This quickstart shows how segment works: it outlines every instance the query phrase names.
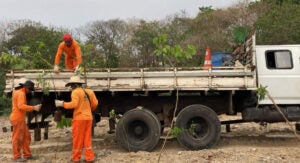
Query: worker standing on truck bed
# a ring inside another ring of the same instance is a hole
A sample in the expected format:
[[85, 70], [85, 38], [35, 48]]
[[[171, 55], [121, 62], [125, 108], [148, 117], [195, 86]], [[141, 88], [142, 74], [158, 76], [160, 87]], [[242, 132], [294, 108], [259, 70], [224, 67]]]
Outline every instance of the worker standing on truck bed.
[[63, 42], [62, 42], [59, 44], [55, 58], [54, 72], [58, 73], [59, 71], [59, 64], [61, 56], [64, 51], [65, 54], [65, 67], [75, 72], [77, 72], [82, 61], [81, 55], [81, 51], [80, 46], [79, 46], [77, 41], [73, 40], [71, 35], [69, 34], [64, 34], [63, 37]]
[[[36, 111], [39, 112], [41, 108], [42, 105], [40, 104], [33, 106], [27, 105], [26, 94], [31, 93], [31, 91], [34, 91], [34, 84], [31, 80], [27, 80], [23, 83], [19, 83], [19, 85], [15, 86], [15, 89], [13, 93], [12, 100], [12, 111], [10, 115], [10, 120], [13, 127], [12, 139], [12, 143], [13, 161], [16, 162], [24, 162], [27, 160], [34, 159], [32, 155], [31, 154], [30, 148], [31, 138], [28, 127], [25, 120], [26, 116], [26, 112]], [[21, 149], [23, 152], [23, 157], [22, 159]]]
[[71, 102], [66, 102], [58, 100], [55, 100], [56, 107], [63, 107], [67, 109], [74, 109], [72, 124], [73, 147], [72, 152], [72, 162], [80, 162], [81, 154], [83, 148], [86, 162], [92, 162], [95, 160], [93, 151], [92, 146], [92, 122], [93, 120], [92, 113], [96, 108], [98, 104], [98, 101], [94, 93], [91, 89], [85, 89], [82, 87], [83, 81], [81, 81], [79, 76], [72, 76], [69, 81], [66, 85], [66, 87], [71, 87], [72, 89], [71, 98]]

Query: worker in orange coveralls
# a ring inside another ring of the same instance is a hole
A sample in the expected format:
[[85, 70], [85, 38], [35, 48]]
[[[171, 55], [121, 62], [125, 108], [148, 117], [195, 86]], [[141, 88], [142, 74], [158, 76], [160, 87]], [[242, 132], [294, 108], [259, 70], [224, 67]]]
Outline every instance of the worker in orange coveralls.
[[[15, 89], [13, 93], [12, 102], [12, 111], [10, 115], [10, 120], [13, 127], [12, 139], [12, 143], [13, 161], [16, 162], [26, 162], [27, 160], [31, 160], [35, 158], [31, 155], [30, 146], [29, 148], [31, 141], [31, 136], [25, 120], [26, 116], [26, 112], [36, 111], [39, 112], [41, 108], [42, 105], [40, 104], [33, 106], [27, 105], [26, 94], [31, 93], [31, 91], [34, 91], [34, 84], [31, 80], [27, 80], [23, 83], [19, 83], [19, 85], [15, 86]], [[21, 149], [23, 152], [23, 156], [22, 158]]]
[[94, 93], [91, 89], [84, 89], [81, 85], [85, 83], [81, 81], [79, 76], [72, 76], [69, 81], [66, 85], [66, 87], [71, 87], [72, 89], [71, 98], [71, 102], [66, 102], [58, 100], [55, 100], [56, 107], [63, 107], [66, 109], [74, 109], [73, 115], [72, 126], [73, 142], [72, 157], [71, 161], [76, 162], [80, 162], [81, 154], [83, 149], [86, 162], [94, 162], [95, 159], [94, 154], [92, 147], [92, 124], [93, 118], [92, 113], [96, 108], [98, 104], [98, 101]]
[[66, 68], [75, 72], [77, 72], [79, 69], [80, 65], [82, 61], [81, 52], [80, 46], [79, 46], [77, 41], [73, 40], [71, 35], [69, 34], [64, 34], [63, 37], [63, 42], [62, 42], [59, 44], [55, 58], [54, 72], [59, 73], [59, 68], [60, 70], [59, 64], [62, 53], [64, 52], [65, 56], [65, 66]]

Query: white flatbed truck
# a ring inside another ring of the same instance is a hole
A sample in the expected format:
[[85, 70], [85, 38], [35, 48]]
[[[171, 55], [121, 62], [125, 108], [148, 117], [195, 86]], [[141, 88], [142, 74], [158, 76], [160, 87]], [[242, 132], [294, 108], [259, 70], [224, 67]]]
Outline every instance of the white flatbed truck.
[[[157, 144], [161, 136], [162, 128], [170, 124], [176, 107], [175, 126], [183, 130], [177, 137], [178, 142], [188, 149], [193, 150], [208, 148], [214, 145], [220, 139], [221, 124], [226, 124], [248, 122], [284, 122], [282, 115], [275, 109], [271, 100], [267, 97], [258, 104], [256, 90], [260, 85], [265, 86], [288, 120], [298, 122], [300, 118], [300, 45], [255, 45], [255, 36], [250, 39], [250, 47], [245, 50], [251, 57], [249, 64], [245, 66], [235, 67], [214, 67], [206, 69], [200, 67], [176, 68], [127, 68], [87, 69], [81, 78], [86, 81], [86, 86], [94, 91], [99, 101], [99, 105], [96, 112], [107, 118], [113, 109], [117, 115], [122, 115], [116, 126], [116, 138], [121, 147], [129, 151], [151, 151]], [[43, 116], [42, 121], [56, 110], [54, 103], [55, 98], [66, 101], [70, 100], [70, 90], [64, 86], [74, 73], [62, 70], [58, 75], [51, 70], [40, 70], [7, 70], [5, 92], [11, 95], [15, 84], [23, 78], [32, 80], [36, 86], [35, 94], [28, 98], [28, 103], [42, 102], [43, 106], [41, 112]], [[224, 122], [220, 122], [218, 115], [223, 114], [234, 115], [241, 112], [242, 116], [240, 120]], [[27, 123], [37, 126], [30, 118]], [[67, 116], [73, 113], [62, 109]], [[42, 122], [38, 122], [39, 127], [46, 127]], [[45, 95], [45, 88], [49, 94]]]

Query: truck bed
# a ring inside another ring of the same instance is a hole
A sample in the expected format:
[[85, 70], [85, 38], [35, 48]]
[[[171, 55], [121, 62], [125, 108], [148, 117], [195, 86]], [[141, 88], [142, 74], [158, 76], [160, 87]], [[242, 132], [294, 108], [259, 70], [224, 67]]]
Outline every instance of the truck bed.
[[[82, 79], [86, 82], [87, 86], [95, 91], [145, 91], [176, 90], [174, 89], [183, 90], [249, 90], [256, 89], [257, 85], [255, 77], [255, 71], [251, 71], [251, 69], [246, 67], [215, 67], [212, 69], [205, 70], [200, 67], [190, 67], [188, 68], [137, 68], [95, 69], [90, 69], [80, 74]], [[65, 84], [74, 73], [63, 70], [59, 74], [54, 73], [52, 69], [33, 69], [29, 70], [8, 70], [6, 74], [6, 81], [5, 92], [7, 93], [12, 92], [15, 84], [18, 84], [22, 77], [33, 81], [35, 84], [37, 93], [42, 91], [47, 88], [51, 93], [52, 91], [59, 92], [66, 92], [70, 90], [64, 86]]]

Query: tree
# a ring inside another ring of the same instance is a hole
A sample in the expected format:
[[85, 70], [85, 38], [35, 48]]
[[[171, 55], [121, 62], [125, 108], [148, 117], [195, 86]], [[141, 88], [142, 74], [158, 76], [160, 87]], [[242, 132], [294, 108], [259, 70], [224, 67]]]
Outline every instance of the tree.
[[225, 52], [232, 51], [231, 46], [232, 39], [231, 36], [231, 27], [233, 23], [234, 19], [230, 18], [233, 15], [227, 10], [214, 10], [210, 8], [201, 8], [201, 9], [196, 18], [191, 21], [191, 34], [187, 37], [185, 41], [196, 46], [197, 54], [193, 58], [191, 65], [198, 66], [204, 64], [204, 58], [207, 45], [211, 47], [212, 52]]
[[0, 86], [0, 91], [3, 92], [5, 79], [5, 69], [18, 69], [49, 68], [53, 66], [54, 58], [58, 43], [61, 41], [62, 32], [58, 32], [54, 30], [54, 28], [49, 29], [43, 26], [39, 23], [34, 22], [26, 20], [20, 20], [18, 21], [14, 21], [3, 24], [3, 28], [1, 28], [1, 33], [4, 38], [2, 38], [0, 46], [1, 53], [0, 54], [0, 67], [1, 65], [0, 74], [1, 81]]
[[264, 5], [268, 6], [268, 10], [267, 10], [259, 17], [254, 26], [257, 32], [257, 43], [260, 44], [299, 44], [300, 40], [300, 16], [299, 18], [300, 12], [300, 6], [299, 1], [288, 0], [286, 1], [275, 1], [277, 2], [269, 1], [263, 1], [259, 3], [253, 4], [257, 6]]
[[20, 57], [26, 60], [31, 63], [31, 68], [52, 68], [53, 63], [57, 48], [57, 46], [61, 40], [62, 32], [58, 32], [53, 29], [49, 29], [46, 27], [39, 25], [41, 24], [33, 25], [29, 24], [16, 29], [9, 34], [10, 39], [3, 44], [3, 46], [6, 52], [12, 55]]
[[21, 28], [27, 25], [36, 26], [41, 26], [41, 23], [35, 22], [30, 20], [26, 20], [27, 19], [23, 20], [17, 20], [5, 21], [1, 21], [0, 24], [0, 42], [2, 43], [9, 40], [11, 38], [10, 34], [14, 31], [19, 28]]
[[156, 49], [154, 52], [156, 55], [165, 57], [167, 60], [170, 66], [175, 67], [176, 67], [179, 62], [185, 59], [191, 59], [192, 57], [196, 52], [195, 47], [192, 45], [188, 45], [186, 49], [187, 50], [183, 50], [180, 45], [176, 45], [172, 46], [168, 44], [168, 39], [166, 34], [163, 34], [153, 39], [153, 43], [156, 45]]
[[159, 35], [160, 31], [160, 27], [157, 21], [149, 22], [147, 24], [147, 22], [143, 20], [139, 22], [139, 23], [136, 30], [134, 31], [133, 36], [131, 41], [133, 45], [132, 52], [133, 55], [136, 56], [137, 60], [137, 65], [135, 66], [142, 67], [154, 67], [158, 65], [158, 60], [155, 54], [153, 53], [155, 49], [155, 45], [153, 44], [152, 40]]
[[16, 56], [13, 56], [9, 54], [2, 52], [0, 56], [0, 105], [2, 109], [1, 113], [0, 111], [0, 116], [4, 111], [4, 113], [8, 113], [10, 111], [11, 107], [11, 99], [4, 94], [4, 90], [6, 85], [5, 82], [6, 69], [10, 69], [15, 68], [13, 69], [22, 68], [26, 65], [26, 60], [23, 59]]
[[[185, 12], [180, 12], [182, 13], [175, 14], [167, 19], [166, 20], [165, 24], [161, 27], [162, 29], [162, 33], [166, 34], [168, 39], [167, 40], [168, 45], [172, 46], [189, 47], [190, 43], [191, 44], [188, 39], [193, 36], [191, 22], [192, 24], [192, 19], [188, 18]], [[193, 64], [191, 64], [192, 60], [187, 61], [189, 62], [185, 62], [182, 60], [176, 64], [178, 65], [176, 66], [193, 66]]]
[[[117, 19], [113, 20], [105, 21], [96, 21], [92, 23], [87, 26], [87, 31], [85, 31], [85, 34], [87, 38], [87, 43], [89, 43], [94, 44], [96, 49], [98, 53], [97, 55], [103, 55], [104, 63], [105, 63], [105, 67], [118, 67], [119, 63], [119, 60], [120, 52], [123, 47], [125, 40], [126, 42], [127, 35], [126, 31], [127, 27], [125, 22]], [[100, 58], [102, 57], [97, 57]]]

